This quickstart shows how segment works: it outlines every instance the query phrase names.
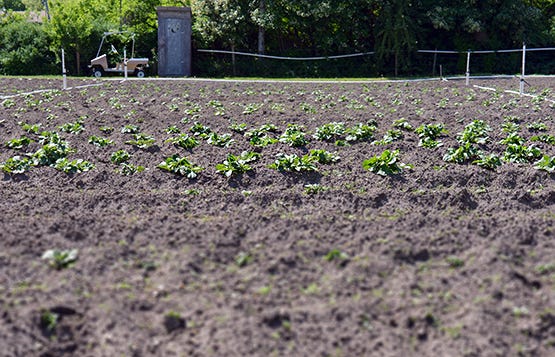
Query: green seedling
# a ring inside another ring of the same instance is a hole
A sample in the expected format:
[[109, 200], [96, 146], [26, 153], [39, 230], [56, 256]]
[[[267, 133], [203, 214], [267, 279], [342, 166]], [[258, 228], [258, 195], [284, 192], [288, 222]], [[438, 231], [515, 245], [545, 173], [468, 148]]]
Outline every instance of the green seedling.
[[547, 125], [541, 122], [533, 122], [535, 123], [528, 124], [527, 127], [530, 131], [537, 131], [535, 132], [543, 131], [547, 131], [548, 129]]
[[159, 168], [166, 171], [184, 176], [190, 179], [193, 179], [197, 177], [198, 173], [202, 172], [204, 169], [203, 167], [195, 165], [189, 161], [186, 157], [179, 157], [178, 155], [174, 155], [169, 157], [164, 161], [157, 166]]
[[278, 139], [270, 137], [267, 133], [273, 128], [266, 125], [258, 129], [254, 129], [249, 131], [244, 134], [249, 140], [250, 144], [256, 147], [265, 147], [271, 144], [278, 142]]
[[475, 120], [470, 124], [468, 124], [462, 132], [458, 134], [457, 139], [460, 144], [464, 144], [468, 143], [475, 144], [486, 144], [489, 136], [488, 133], [492, 129], [482, 120]]
[[518, 163], [527, 163], [536, 160], [542, 156], [541, 150], [536, 147], [532, 146], [527, 146], [515, 144], [509, 144], [507, 147], [503, 157], [503, 160], [507, 162]]
[[547, 134], [541, 134], [543, 135], [539, 135], [533, 136], [530, 138], [530, 140], [536, 142], [541, 142], [552, 145], [555, 145], [555, 136]]
[[74, 151], [69, 147], [68, 142], [62, 141], [58, 142], [52, 142], [44, 144], [41, 148], [32, 155], [31, 159], [34, 166], [54, 166], [57, 162], [59, 160], [66, 157], [70, 153]]
[[207, 141], [207, 143], [218, 147], [228, 147], [232, 145], [234, 141], [234, 139], [232, 139], [231, 134], [227, 134], [219, 135], [215, 132], [211, 132], [213, 133], [208, 134]]
[[305, 172], [318, 171], [314, 164], [315, 158], [309, 155], [305, 155], [300, 157], [295, 154], [288, 154], [279, 153], [276, 157], [275, 162], [268, 167], [279, 171], [292, 172]]
[[551, 173], [555, 172], [555, 156], [549, 157], [551, 156], [545, 155], [541, 159], [534, 164], [534, 168], [536, 169], [545, 171]]
[[166, 129], [166, 133], [171, 134], [178, 134], [180, 133], [180, 129], [177, 126], [173, 125], [171, 126], [170, 126]]
[[479, 154], [479, 158], [473, 161], [472, 163], [489, 170], [494, 170], [498, 167], [502, 165], [501, 160], [498, 156], [494, 154], [486, 155], [482, 153], [483, 154]]
[[324, 259], [325, 260], [329, 262], [339, 260], [344, 260], [349, 258], [348, 254], [336, 248], [334, 249], [333, 249], [329, 252], [323, 257]]
[[38, 124], [36, 124], [32, 125], [21, 122], [19, 123], [18, 123], [24, 131], [28, 133], [39, 134], [41, 125], [40, 123]]
[[15, 156], [8, 159], [4, 163], [0, 164], [0, 170], [10, 175], [22, 174], [30, 170], [31, 165], [31, 161], [29, 158], [20, 156]]
[[102, 132], [108, 135], [112, 133], [115, 130], [114, 127], [108, 126], [102, 126], [98, 129]]
[[32, 141], [32, 140], [25, 136], [22, 136], [22, 137], [10, 140], [6, 142], [6, 146], [10, 148], [18, 150], [23, 148], [24, 147], [29, 145]]
[[206, 139], [211, 132], [212, 134], [212, 132], [211, 128], [202, 124], [196, 121], [190, 129], [190, 132], [194, 135], [199, 137], [202, 139]]
[[184, 133], [172, 138], [171, 138], [167, 140], [166, 141], [182, 148], [190, 150], [198, 146], [199, 145], [199, 141], [193, 136], [188, 136], [190, 135]]
[[402, 173], [406, 169], [411, 169], [414, 167], [412, 165], [399, 162], [398, 158], [399, 154], [399, 150], [391, 151], [386, 149], [381, 155], [372, 157], [370, 159], [363, 161], [363, 168], [372, 172], [379, 175], [383, 176], [396, 175]]
[[304, 127], [297, 124], [288, 124], [287, 128], [284, 133], [280, 136], [279, 141], [288, 145], [292, 147], [300, 147], [304, 146], [309, 142], [304, 131]]
[[376, 125], [362, 124], [364, 123], [359, 123], [351, 127], [346, 130], [346, 135], [345, 140], [348, 142], [371, 141], [374, 136], [374, 134], [377, 129]]
[[132, 145], [137, 147], [141, 149], [145, 149], [150, 147], [154, 145], [155, 143], [155, 137], [151, 136], [145, 134], [139, 133], [137, 134], [132, 134], [134, 139], [126, 141], [125, 144]]
[[304, 193], [308, 195], [312, 195], [316, 194], [329, 190], [329, 187], [323, 186], [319, 184], [306, 184], [304, 187]]
[[134, 174], [137, 173], [143, 172], [146, 168], [143, 166], [137, 166], [127, 163], [124, 162], [119, 165], [119, 169], [116, 171], [120, 174], [124, 176], [129, 176]]
[[247, 124], [245, 123], [233, 123], [229, 125], [229, 129], [234, 132], [241, 134], [243, 134], [246, 132], [247, 128]]
[[75, 263], [78, 257], [78, 249], [67, 250], [63, 250], [51, 249], [44, 252], [41, 258], [47, 261], [50, 266], [58, 270], [70, 267], [71, 265]]
[[418, 127], [415, 131], [419, 136], [420, 141], [419, 146], [430, 148], [436, 148], [442, 145], [441, 141], [437, 139], [444, 135], [448, 134], [447, 130], [445, 129], [443, 124], [439, 123], [440, 124], [424, 124]]
[[40, 317], [40, 326], [50, 332], [54, 331], [56, 328], [58, 324], [59, 315], [50, 311], [43, 311]]
[[256, 103], [252, 103], [246, 105], [243, 110], [243, 114], [248, 115], [248, 114], [252, 114], [258, 111], [263, 105], [263, 104]]
[[456, 148], [448, 148], [446, 153], [443, 158], [444, 161], [454, 163], [463, 164], [472, 161], [480, 159], [480, 151], [471, 143], [466, 143]]
[[340, 158], [337, 154], [329, 152], [325, 150], [319, 149], [313, 149], [311, 150], [310, 151], [309, 156], [315, 159], [318, 163], [323, 164], [330, 164], [338, 162]]
[[413, 126], [409, 123], [408, 122], [405, 118], [402, 118], [394, 121], [392, 126], [395, 128], [402, 130], [408, 131], [412, 131], [414, 130]]
[[314, 138], [318, 140], [332, 142], [340, 139], [346, 132], [345, 124], [342, 122], [331, 122], [333, 123], [328, 123], [316, 128], [316, 132], [313, 135]]
[[64, 132], [73, 134], [77, 134], [81, 133], [84, 129], [83, 122], [84, 121], [80, 119], [73, 123], [67, 123], [60, 126], [59, 129]]
[[383, 137], [382, 140], [376, 141], [373, 142], [374, 145], [387, 145], [395, 141], [402, 139], [404, 136], [402, 132], [400, 130], [396, 129], [391, 129], [386, 132]]
[[229, 154], [224, 162], [216, 165], [216, 170], [227, 177], [231, 177], [233, 175], [239, 175], [252, 170], [252, 167], [248, 164], [259, 159], [260, 155], [259, 153], [245, 151], [238, 155]]
[[127, 151], [123, 150], [119, 150], [117, 151], [112, 153], [110, 159], [111, 162], [115, 164], [120, 164], [126, 162], [130, 159], [131, 156]]
[[139, 133], [139, 127], [135, 125], [129, 124], [130, 125], [126, 125], [121, 129], [121, 133], [130, 134], [135, 134]]
[[94, 135], [89, 137], [88, 142], [93, 145], [100, 147], [104, 147], [110, 145], [112, 145], [114, 142], [112, 140]]
[[80, 173], [92, 170], [95, 166], [91, 163], [82, 159], [70, 160], [64, 157], [56, 161], [54, 168], [68, 174]]
[[241, 252], [236, 256], [235, 261], [236, 265], [239, 267], [243, 267], [247, 265], [253, 260], [253, 256], [250, 253], [246, 252]]
[[506, 138], [502, 139], [499, 143], [505, 145], [523, 145], [526, 141], [525, 139], [519, 136], [517, 132], [513, 132], [508, 134]]

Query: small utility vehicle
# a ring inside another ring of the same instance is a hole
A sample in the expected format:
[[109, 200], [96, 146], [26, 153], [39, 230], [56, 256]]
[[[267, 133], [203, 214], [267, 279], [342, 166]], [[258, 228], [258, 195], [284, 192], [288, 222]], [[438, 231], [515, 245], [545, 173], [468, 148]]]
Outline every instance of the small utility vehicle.
[[[110, 49], [108, 53], [100, 54], [105, 44], [107, 38], [113, 35], [127, 33], [124, 31], [118, 31], [116, 32], [105, 32], [102, 38], [96, 57], [92, 59], [89, 67], [93, 76], [98, 78], [110, 73], [124, 73], [125, 69], [125, 58], [123, 58], [123, 54], [119, 54], [113, 44], [110, 44]], [[142, 79], [146, 74], [146, 70], [149, 66], [149, 58], [134, 58], [135, 34], [131, 33], [130, 37], [132, 41], [131, 57], [127, 59], [127, 74], [136, 76]]]

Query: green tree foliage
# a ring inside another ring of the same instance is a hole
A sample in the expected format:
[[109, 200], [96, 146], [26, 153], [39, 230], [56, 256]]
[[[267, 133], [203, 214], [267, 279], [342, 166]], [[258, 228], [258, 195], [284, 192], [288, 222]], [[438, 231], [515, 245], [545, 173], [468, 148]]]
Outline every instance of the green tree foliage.
[[53, 73], [55, 69], [55, 59], [49, 48], [50, 39], [47, 33], [45, 32], [42, 24], [28, 22], [23, 16], [12, 14], [0, 18], [0, 74], [25, 75], [47, 73]]

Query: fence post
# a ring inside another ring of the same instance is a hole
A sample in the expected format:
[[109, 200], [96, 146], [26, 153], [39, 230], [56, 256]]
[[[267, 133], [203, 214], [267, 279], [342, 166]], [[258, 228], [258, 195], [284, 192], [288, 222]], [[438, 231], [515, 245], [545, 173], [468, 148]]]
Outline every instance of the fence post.
[[128, 63], [127, 62], [126, 50], [124, 47], [124, 80], [127, 80], [128, 77], [127, 68]]
[[470, 59], [471, 53], [470, 48], [467, 52], [467, 56], [466, 71], [466, 86], [469, 86], [470, 74]]
[[67, 88], [67, 80], [65, 62], [65, 55], [64, 50], [62, 47], [61, 54], [62, 66], [63, 84], [63, 90], [66, 90]]
[[524, 94], [524, 90], [525, 74], [526, 54], [526, 45], [527, 44], [523, 43], [522, 56], [522, 69], [520, 81], [520, 88], [519, 92], [521, 96]]

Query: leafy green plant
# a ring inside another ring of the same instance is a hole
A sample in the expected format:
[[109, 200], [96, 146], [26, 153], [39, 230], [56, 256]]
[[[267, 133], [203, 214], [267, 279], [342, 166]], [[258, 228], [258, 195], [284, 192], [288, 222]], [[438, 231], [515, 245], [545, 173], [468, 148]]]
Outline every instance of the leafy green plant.
[[18, 123], [25, 132], [30, 133], [39, 134], [41, 125], [40, 123], [38, 124], [33, 124], [33, 125], [22, 122], [20, 122]]
[[269, 136], [268, 134], [270, 131], [274, 131], [275, 126], [263, 125], [258, 129], [254, 129], [249, 131], [244, 134], [249, 140], [250, 144], [256, 147], [265, 147], [271, 144], [278, 142], [278, 139]]
[[405, 118], [400, 118], [402, 119], [395, 120], [393, 123], [393, 127], [398, 129], [408, 131], [412, 131], [414, 130], [413, 126], [409, 123], [408, 122]]
[[237, 133], [242, 134], [247, 130], [247, 124], [245, 123], [233, 123], [229, 125], [229, 129]]
[[171, 134], [178, 134], [180, 133], [180, 129], [177, 126], [173, 125], [166, 128], [166, 133]]
[[325, 260], [329, 262], [339, 260], [345, 260], [349, 258], [348, 254], [336, 248], [334, 248], [326, 254], [323, 258]]
[[50, 311], [46, 310], [41, 313], [40, 320], [40, 326], [46, 330], [50, 332], [54, 331], [56, 328], [58, 324], [59, 315]]
[[4, 163], [0, 164], [0, 170], [10, 175], [21, 174], [26, 172], [30, 170], [31, 165], [31, 161], [29, 158], [20, 156], [15, 156], [7, 159]]
[[383, 176], [394, 175], [402, 173], [404, 169], [412, 169], [412, 165], [399, 162], [399, 150], [391, 151], [386, 149], [382, 154], [378, 156], [374, 156], [369, 159], [364, 161], [362, 165], [365, 170], [368, 170], [376, 174]]
[[133, 140], [129, 140], [125, 142], [125, 144], [132, 145], [137, 147], [141, 149], [145, 149], [150, 147], [154, 145], [155, 143], [155, 138], [152, 136], [146, 134], [140, 133], [136, 133], [138, 134], [132, 134], [133, 136]]
[[477, 165], [483, 168], [491, 170], [495, 170], [498, 167], [502, 165], [501, 160], [497, 155], [493, 154], [487, 155], [483, 154], [479, 154], [479, 158], [473, 161], [472, 163]]
[[76, 159], [71, 161], [65, 157], [57, 160], [54, 166], [56, 169], [64, 172], [69, 174], [85, 172], [94, 169], [95, 165], [91, 163], [82, 159]]
[[330, 164], [338, 162], [340, 158], [337, 154], [329, 152], [325, 150], [321, 149], [312, 149], [309, 153], [310, 157], [314, 158], [318, 163], [323, 164]]
[[105, 146], [112, 145], [114, 142], [112, 140], [105, 138], [92, 135], [94, 136], [90, 136], [88, 140], [89, 143], [99, 147], [103, 147]]
[[78, 134], [82, 132], [84, 129], [83, 120], [79, 118], [76, 122], [63, 124], [59, 127], [61, 131], [68, 133], [74, 134]]
[[305, 145], [309, 142], [306, 137], [306, 133], [304, 131], [304, 127], [300, 125], [296, 124], [288, 124], [287, 128], [284, 133], [280, 136], [279, 141], [293, 147], [300, 147]]
[[279, 171], [294, 172], [303, 172], [318, 171], [314, 164], [315, 158], [309, 155], [305, 155], [300, 157], [295, 154], [288, 154], [279, 153], [276, 157], [275, 162], [268, 167]]
[[54, 166], [58, 160], [66, 157], [69, 153], [73, 152], [68, 143], [62, 140], [55, 142], [50, 142], [45, 144], [38, 150], [32, 155], [32, 162], [34, 166]]
[[135, 134], [139, 133], [140, 129], [138, 126], [131, 124], [127, 124], [129, 125], [125, 125], [121, 130], [121, 133], [131, 134]]
[[102, 132], [108, 135], [112, 133], [115, 130], [114, 127], [108, 126], [102, 126], [98, 129]]
[[182, 148], [190, 150], [198, 146], [199, 145], [199, 141], [193, 136], [188, 136], [190, 135], [184, 133], [172, 138], [171, 138], [167, 140], [166, 141]]
[[541, 150], [536, 147], [532, 146], [527, 146], [515, 144], [509, 144], [506, 149], [504, 153], [503, 160], [508, 162], [517, 163], [525, 163], [530, 162], [541, 157], [542, 155]]
[[243, 267], [249, 264], [253, 259], [253, 255], [247, 252], [241, 252], [236, 256], [235, 261], [236, 265], [239, 267]]
[[555, 136], [547, 134], [543, 134], [541, 135], [532, 136], [530, 139], [530, 140], [536, 142], [541, 142], [546, 143], [551, 145], [555, 145]]
[[231, 134], [225, 134], [219, 135], [215, 132], [213, 132], [207, 135], [207, 142], [212, 145], [219, 147], [228, 147], [232, 145], [234, 141], [234, 139], [232, 139]]
[[548, 129], [547, 125], [541, 122], [533, 122], [535, 123], [528, 124], [527, 127], [530, 131], [537, 131], [535, 132], [543, 131], [547, 131]]
[[446, 153], [443, 158], [444, 161], [448, 162], [461, 164], [475, 160], [479, 160], [479, 156], [480, 152], [472, 143], [465, 143], [456, 148], [448, 148]]
[[256, 103], [250, 103], [245, 106], [243, 110], [243, 114], [248, 115], [248, 114], [252, 114], [258, 111], [263, 105], [264, 104]]
[[472, 123], [468, 124], [462, 132], [458, 134], [457, 139], [461, 144], [469, 143], [476, 144], [486, 144], [489, 136], [488, 133], [491, 129], [489, 125], [482, 120], [474, 120]]
[[499, 142], [500, 144], [509, 145], [523, 145], [526, 141], [525, 139], [521, 137], [515, 132], [511, 132], [503, 139]]
[[227, 158], [221, 163], [216, 165], [216, 169], [219, 173], [223, 174], [227, 177], [231, 177], [233, 175], [240, 175], [253, 169], [249, 164], [250, 163], [259, 160], [260, 154], [258, 153], [245, 151], [237, 156], [232, 154], [228, 154]]
[[118, 169], [116, 171], [120, 174], [124, 176], [129, 176], [134, 174], [137, 173], [143, 172], [146, 168], [143, 166], [137, 165], [139, 166], [133, 165], [125, 162], [120, 164]]
[[211, 128], [200, 123], [196, 121], [190, 129], [190, 132], [194, 135], [199, 137], [202, 139], [206, 139], [211, 132], [212, 132]]
[[420, 140], [419, 145], [420, 146], [428, 148], [436, 148], [442, 145], [441, 141], [437, 139], [444, 135], [448, 133], [443, 124], [440, 123], [436, 124], [424, 124], [418, 127], [415, 131], [418, 135]]
[[198, 173], [202, 172], [204, 169], [203, 167], [195, 165], [189, 161], [186, 157], [179, 157], [178, 155], [174, 155], [167, 158], [161, 163], [157, 167], [163, 170], [176, 174], [182, 175], [192, 179], [197, 177]]
[[550, 173], [551, 173], [555, 172], [555, 156], [551, 157], [547, 155], [543, 155], [543, 157], [538, 161], [534, 164], [534, 168], [540, 170], [546, 171]]
[[24, 148], [22, 147], [27, 146], [33, 141], [26, 136], [22, 136], [22, 137], [10, 140], [6, 142], [6, 146], [10, 148], [18, 150]]
[[347, 142], [368, 141], [372, 139], [376, 130], [377, 129], [375, 125], [363, 124], [364, 123], [359, 123], [351, 127], [346, 130], [346, 135], [345, 139]]
[[381, 140], [375, 141], [372, 143], [375, 145], [387, 145], [395, 141], [402, 139], [404, 136], [402, 132], [400, 130], [396, 129], [391, 129], [386, 132]]
[[112, 153], [110, 159], [112, 163], [116, 164], [120, 164], [128, 161], [129, 160], [131, 156], [127, 151], [123, 150], [119, 150], [117, 151]]
[[323, 141], [335, 141], [341, 138], [346, 132], [345, 124], [342, 122], [330, 122], [332, 123], [327, 123], [317, 128], [313, 136], [315, 139]]
[[329, 187], [324, 186], [319, 184], [307, 184], [304, 186], [304, 190], [305, 194], [312, 195], [323, 192], [329, 190]]
[[42, 258], [43, 260], [47, 260], [48, 264], [55, 269], [59, 270], [70, 267], [71, 265], [75, 263], [78, 257], [78, 249], [65, 250], [49, 249], [43, 253]]

